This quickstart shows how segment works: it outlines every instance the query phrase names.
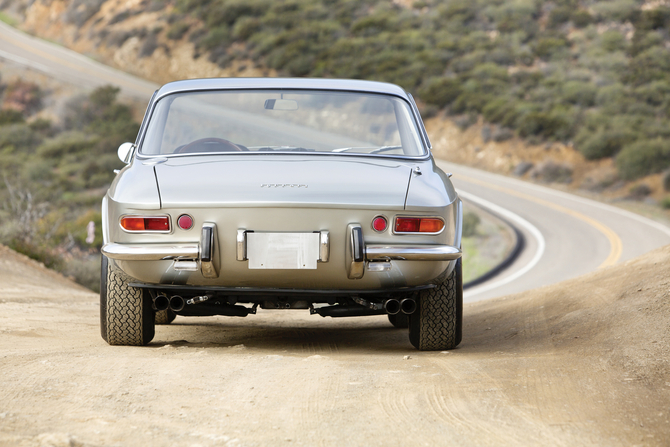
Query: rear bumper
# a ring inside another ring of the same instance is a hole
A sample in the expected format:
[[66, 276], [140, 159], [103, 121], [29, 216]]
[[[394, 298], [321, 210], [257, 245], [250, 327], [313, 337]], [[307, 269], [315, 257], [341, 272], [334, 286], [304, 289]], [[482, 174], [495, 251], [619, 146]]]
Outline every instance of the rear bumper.
[[[108, 243], [103, 246], [101, 252], [110, 259], [127, 261], [193, 260], [200, 260], [201, 256], [200, 244], [128, 244]], [[388, 261], [392, 260], [415, 261], [449, 261], [456, 260], [462, 256], [461, 250], [455, 247], [447, 245], [389, 245], [369, 244], [364, 247], [365, 261]]]
[[108, 243], [103, 246], [101, 250], [104, 255], [111, 259], [127, 261], [151, 261], [170, 260], [185, 259], [194, 260], [200, 258], [200, 244], [126, 244]]

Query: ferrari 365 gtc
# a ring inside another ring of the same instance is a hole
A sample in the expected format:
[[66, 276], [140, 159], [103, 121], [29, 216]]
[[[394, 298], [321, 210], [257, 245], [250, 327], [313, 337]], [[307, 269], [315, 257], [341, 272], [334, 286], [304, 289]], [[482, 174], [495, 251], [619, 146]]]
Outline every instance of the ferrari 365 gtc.
[[452, 349], [461, 341], [462, 303], [461, 244], [462, 204], [447, 175], [434, 164], [428, 137], [413, 98], [397, 85], [354, 80], [233, 78], [177, 81], [163, 86], [152, 97], [135, 143], [124, 143], [117, 152], [127, 166], [119, 172], [102, 202], [104, 244], [101, 281], [101, 336], [111, 345], [145, 345], [153, 339], [155, 323], [170, 323], [176, 316], [246, 316], [260, 309], [303, 309], [323, 317], [348, 317], [386, 314], [394, 326], [409, 327], [409, 341], [419, 350]]

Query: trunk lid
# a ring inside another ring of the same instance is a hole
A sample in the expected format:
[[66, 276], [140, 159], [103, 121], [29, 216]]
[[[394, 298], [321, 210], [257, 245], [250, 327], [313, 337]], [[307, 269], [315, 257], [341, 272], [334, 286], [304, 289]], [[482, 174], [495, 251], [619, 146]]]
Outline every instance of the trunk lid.
[[167, 162], [155, 165], [155, 170], [163, 208], [248, 206], [259, 207], [274, 207], [281, 206], [404, 209], [411, 171], [411, 165], [396, 160], [346, 157], [341, 155], [313, 157], [287, 156], [248, 156], [244, 158], [233, 155], [229, 156], [204, 156], [171, 158]]

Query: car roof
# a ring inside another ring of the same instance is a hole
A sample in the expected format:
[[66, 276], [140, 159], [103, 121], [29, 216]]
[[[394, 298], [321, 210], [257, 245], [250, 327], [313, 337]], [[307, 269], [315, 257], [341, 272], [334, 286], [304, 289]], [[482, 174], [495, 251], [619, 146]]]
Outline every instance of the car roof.
[[215, 78], [182, 80], [168, 83], [162, 86], [157, 92], [155, 99], [174, 93], [209, 90], [265, 89], [292, 89], [335, 90], [390, 94], [408, 99], [408, 95], [402, 88], [394, 84], [372, 81], [341, 79], [309, 78], [249, 78], [239, 77], [237, 78]]

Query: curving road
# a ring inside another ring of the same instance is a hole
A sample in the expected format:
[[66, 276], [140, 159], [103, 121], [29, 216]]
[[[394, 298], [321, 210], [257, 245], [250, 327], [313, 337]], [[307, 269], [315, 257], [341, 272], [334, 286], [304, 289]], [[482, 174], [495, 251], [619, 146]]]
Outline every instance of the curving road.
[[[524, 251], [515, 262], [493, 279], [466, 291], [465, 301], [476, 301], [518, 292], [550, 284], [629, 259], [653, 249], [670, 243], [670, 229], [656, 222], [618, 208], [530, 183], [438, 160], [438, 165], [446, 171], [454, 173], [453, 181], [466, 202], [474, 203], [484, 207], [506, 219], [524, 234], [526, 242]], [[0, 58], [29, 67], [64, 81], [91, 88], [111, 83], [120, 87], [123, 96], [148, 101], [157, 85], [102, 64], [55, 44], [37, 39], [0, 22]]]
[[452, 179], [464, 200], [486, 208], [504, 218], [523, 233], [527, 245], [520, 257], [498, 276], [483, 284], [466, 291], [465, 300], [471, 302], [519, 292], [551, 284], [627, 260], [670, 243], [670, 229], [663, 224], [617, 207], [520, 180], [438, 160], [438, 164], [444, 171], [454, 173]]

